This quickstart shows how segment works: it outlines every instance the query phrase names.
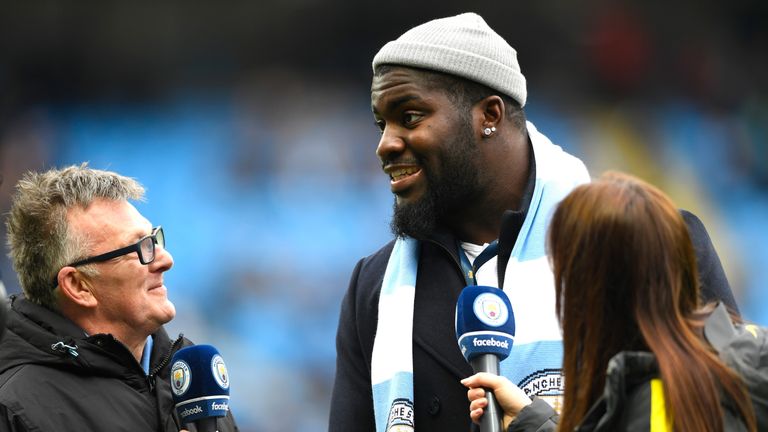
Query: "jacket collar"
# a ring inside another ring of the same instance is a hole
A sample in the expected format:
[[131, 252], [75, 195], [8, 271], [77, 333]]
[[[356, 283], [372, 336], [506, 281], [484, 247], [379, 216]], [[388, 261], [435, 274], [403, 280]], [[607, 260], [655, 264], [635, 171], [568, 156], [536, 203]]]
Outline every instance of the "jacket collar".
[[10, 299], [12, 309], [49, 332], [60, 336], [74, 338], [82, 338], [86, 336], [85, 332], [71, 320], [56, 312], [27, 300], [24, 296], [12, 295]]
[[[645, 386], [641, 391], [648, 391], [648, 382], [658, 375], [658, 365], [654, 355], [650, 352], [640, 351], [623, 351], [612, 357], [608, 365], [604, 393], [588, 411], [577, 431], [598, 431], [617, 430], [626, 410], [626, 405], [630, 395], [637, 391], [639, 386]], [[648, 398], [641, 396], [640, 401], [647, 402]]]
[[[74, 370], [85, 369], [86, 373], [120, 377], [136, 381], [138, 386], [145, 386], [142, 368], [127, 348], [110, 334], [98, 334], [87, 336], [83, 330], [72, 321], [58, 313], [36, 304], [19, 295], [10, 297], [11, 304], [7, 332], [3, 337], [0, 349], [0, 372], [22, 364], [46, 364], [54, 367]], [[165, 330], [161, 327], [153, 336], [154, 341], [151, 358], [150, 369], [156, 368], [165, 358], [172, 354], [172, 344]]]

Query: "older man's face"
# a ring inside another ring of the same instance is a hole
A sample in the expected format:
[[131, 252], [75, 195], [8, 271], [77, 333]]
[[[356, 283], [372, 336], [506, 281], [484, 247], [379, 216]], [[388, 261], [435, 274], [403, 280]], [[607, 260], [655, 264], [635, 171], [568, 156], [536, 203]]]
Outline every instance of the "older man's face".
[[[98, 269], [100, 275], [90, 280], [93, 294], [98, 302], [98, 312], [99, 320], [108, 325], [108, 330], [117, 338], [125, 337], [132, 338], [149, 335], [175, 317], [175, 308], [168, 298], [162, 275], [173, 266], [173, 257], [162, 247], [157, 245], [155, 249], [155, 260], [147, 265], [141, 264], [136, 251], [107, 261], [94, 264]], [[71, 229], [84, 235], [93, 242], [89, 255], [94, 256], [133, 244], [143, 237], [151, 234], [152, 226], [148, 220], [141, 215], [135, 207], [126, 201], [112, 201], [101, 199], [94, 202], [86, 209], [71, 209], [68, 216]]]

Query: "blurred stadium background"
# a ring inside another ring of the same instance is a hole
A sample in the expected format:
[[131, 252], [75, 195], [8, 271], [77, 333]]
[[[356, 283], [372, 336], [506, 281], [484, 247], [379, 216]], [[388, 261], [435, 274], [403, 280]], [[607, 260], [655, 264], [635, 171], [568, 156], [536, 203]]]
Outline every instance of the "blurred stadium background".
[[[280, 2], [62, 2], [0, 2], [0, 175], [0, 212], [8, 212], [11, 189], [23, 171], [90, 161], [90, 165], [135, 177], [148, 188], [147, 201], [137, 206], [154, 223], [164, 225], [175, 264], [165, 279], [179, 315], [169, 326], [172, 333], [183, 332], [197, 342], [215, 344], [226, 358], [233, 380], [232, 405], [243, 431], [325, 431], [335, 357], [334, 338], [339, 304], [355, 261], [388, 241], [392, 198], [373, 152], [379, 139], [369, 108], [370, 61], [379, 47], [409, 28], [426, 20], [471, 10], [479, 13], [516, 48], [529, 88], [528, 117], [552, 140], [585, 160], [593, 177], [610, 168], [637, 174], [667, 191], [679, 205], [698, 213], [709, 229], [746, 319], [768, 326], [768, 3], [762, 0], [647, 2], [584, 1], [492, 2], [403, 2], [284, 0]], [[18, 282], [4, 252], [0, 267], [9, 292], [19, 292]]]

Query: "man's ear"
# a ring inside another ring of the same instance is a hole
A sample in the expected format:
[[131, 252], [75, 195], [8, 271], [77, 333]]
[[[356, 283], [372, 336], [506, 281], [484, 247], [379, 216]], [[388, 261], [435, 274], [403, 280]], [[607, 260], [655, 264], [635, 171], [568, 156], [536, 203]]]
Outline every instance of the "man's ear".
[[68, 266], [62, 268], [57, 275], [61, 295], [69, 301], [83, 307], [95, 307], [98, 303], [96, 297], [93, 295], [90, 284], [83, 273], [78, 271], [75, 267]]
[[[475, 106], [479, 115], [479, 123], [478, 125], [481, 133], [487, 128], [491, 129], [495, 132], [501, 127], [505, 114], [505, 105], [503, 99], [496, 95], [492, 95], [485, 98], [478, 102]], [[489, 135], [485, 134], [483, 135], [487, 137]]]

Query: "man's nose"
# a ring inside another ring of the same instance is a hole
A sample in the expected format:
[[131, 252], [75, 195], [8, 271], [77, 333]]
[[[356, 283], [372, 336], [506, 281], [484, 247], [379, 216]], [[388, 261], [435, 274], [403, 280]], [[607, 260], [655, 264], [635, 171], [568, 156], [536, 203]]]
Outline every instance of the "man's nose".
[[155, 258], [150, 265], [152, 271], [157, 271], [164, 272], [170, 269], [174, 265], [174, 261], [172, 256], [163, 246], [155, 245]]
[[383, 131], [376, 150], [376, 153], [380, 160], [385, 161], [392, 158], [392, 156], [404, 151], [405, 147], [405, 142], [402, 136], [398, 131], [397, 128], [386, 126]]

